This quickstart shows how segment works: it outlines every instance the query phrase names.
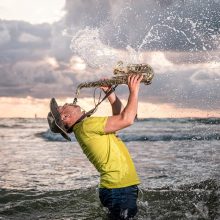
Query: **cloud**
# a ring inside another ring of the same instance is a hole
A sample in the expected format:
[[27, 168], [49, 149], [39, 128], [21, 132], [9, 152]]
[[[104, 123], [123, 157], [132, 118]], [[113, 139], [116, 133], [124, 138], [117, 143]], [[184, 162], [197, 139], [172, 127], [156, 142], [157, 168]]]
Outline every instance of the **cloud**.
[[0, 20], [0, 38], [2, 42], [0, 45], [0, 63], [12, 63], [21, 60], [39, 59], [50, 47], [51, 30], [51, 26], [47, 24], [36, 25], [32, 25], [26, 22], [16, 21], [6, 21]]
[[[169, 66], [163, 66], [158, 58], [157, 64], [154, 62], [156, 74], [152, 84], [147, 88], [141, 90], [141, 100], [150, 101], [153, 103], [173, 103], [176, 107], [183, 108], [195, 108], [207, 110], [216, 109], [220, 109], [220, 82], [219, 65], [213, 64], [208, 63], [198, 64], [191, 64], [185, 65], [173, 64]], [[216, 65], [216, 69], [214, 66]]]
[[28, 33], [22, 33], [18, 39], [18, 41], [22, 43], [35, 42], [40, 42], [41, 40], [42, 39], [38, 37]]
[[87, 26], [95, 27], [99, 26], [103, 23], [102, 22], [106, 20], [109, 13], [109, 9], [110, 7], [111, 1], [92, 0], [88, 1], [74, 0], [75, 1], [70, 0], [66, 0], [66, 4], [65, 9], [68, 13], [66, 15], [66, 21], [68, 25], [74, 28], [77, 26], [81, 28]]
[[0, 66], [0, 77], [5, 80], [0, 81], [0, 92], [1, 96], [23, 96], [44, 97], [49, 97], [53, 92], [55, 96], [59, 94], [55, 93], [60, 91], [59, 95], [63, 93], [68, 93], [69, 87], [72, 86], [72, 81], [68, 75], [69, 74], [64, 74], [57, 68], [54, 58], [48, 58], [48, 57], [43, 60], [35, 61], [21, 61], [14, 64]]
[[66, 5], [67, 14], [66, 15], [66, 23], [75, 30], [82, 29], [86, 27], [99, 28], [103, 42], [114, 47], [120, 48], [124, 48], [128, 45], [136, 49], [143, 50], [152, 50], [195, 51], [205, 51], [218, 49], [220, 40], [220, 26], [218, 21], [220, 20], [220, 2], [211, 0], [191, 0], [187, 1], [181, 0], [151, 0], [147, 1], [143, 0], [135, 1], [134, 0], [128, 1], [119, 0], [115, 1], [112, 0], [106, 1], [97, 0], [92, 2], [87, 2], [67, 0]]
[[[219, 109], [220, 103], [219, 57], [220, 41], [220, 2], [216, 0], [211, 1], [193, 0], [186, 1], [182, 0], [148, 0], [131, 1], [115, 0], [104, 1], [98, 0], [87, 1], [73, 0], [67, 0], [65, 9], [67, 13], [65, 18], [56, 23], [35, 25], [20, 21], [10, 21], [0, 20], [0, 97], [23, 97], [30, 96], [36, 98], [42, 98], [74, 96], [75, 89], [78, 84], [85, 81], [93, 81], [103, 77], [111, 77], [113, 67], [119, 59], [127, 63], [147, 62], [155, 69], [155, 77], [151, 86], [141, 86], [140, 99], [143, 103], [149, 102], [153, 105], [171, 105], [177, 108], [183, 108], [187, 109], [194, 108], [206, 110]], [[121, 86], [116, 90], [124, 99], [128, 93], [126, 86]], [[86, 89], [81, 92], [80, 97], [91, 97], [91, 89]]]
[[3, 25], [1, 25], [0, 30], [0, 46], [6, 44], [10, 41], [11, 37], [10, 39], [10, 34], [6, 27]]

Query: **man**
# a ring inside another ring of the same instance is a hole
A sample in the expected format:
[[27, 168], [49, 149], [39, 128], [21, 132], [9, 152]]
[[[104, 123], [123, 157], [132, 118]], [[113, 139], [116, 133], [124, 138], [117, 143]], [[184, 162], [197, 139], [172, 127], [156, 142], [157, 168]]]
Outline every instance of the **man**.
[[[103, 205], [109, 209], [109, 215], [110, 219], [129, 219], [135, 216], [137, 212], [137, 202], [138, 190], [137, 186], [140, 182], [130, 155], [125, 145], [115, 134], [115, 132], [133, 124], [135, 117], [137, 113], [139, 88], [142, 76], [134, 74], [128, 77], [128, 81], [129, 95], [126, 107], [124, 107], [116, 95], [112, 93], [107, 97], [112, 107], [113, 115], [108, 117], [85, 117], [85, 112], [81, 111], [80, 105], [66, 104], [61, 107], [57, 106], [55, 99], [52, 99], [50, 105], [51, 111], [48, 115], [48, 120], [50, 127], [53, 132], [60, 133], [67, 139], [70, 140], [70, 139], [67, 133], [74, 132], [76, 138], [85, 154], [100, 174], [99, 197]], [[108, 88], [106, 87], [101, 88], [106, 92]]]

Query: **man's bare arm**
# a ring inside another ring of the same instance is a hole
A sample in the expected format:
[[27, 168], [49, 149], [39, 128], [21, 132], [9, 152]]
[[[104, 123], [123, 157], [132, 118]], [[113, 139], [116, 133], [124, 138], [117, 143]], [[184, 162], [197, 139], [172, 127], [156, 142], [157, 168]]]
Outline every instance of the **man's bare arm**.
[[[111, 105], [112, 109], [112, 115], [117, 115], [121, 113], [124, 108], [124, 107], [121, 101], [117, 96], [115, 93], [116, 92], [112, 92], [108, 97], [108, 99]], [[104, 87], [106, 86], [101, 86], [103, 87], [99, 87], [105, 92], [103, 93], [107, 93], [111, 88], [111, 86], [107, 87], [109, 86]]]
[[112, 93], [108, 96], [108, 99], [112, 107], [112, 115], [117, 115], [121, 113], [123, 111], [124, 107], [121, 101], [114, 92]]
[[133, 76], [129, 76], [128, 81], [128, 85], [130, 93], [126, 107], [120, 112], [120, 114], [115, 115], [108, 117], [108, 119], [105, 128], [105, 132], [107, 133], [111, 133], [120, 130], [133, 124], [135, 117], [137, 113], [138, 101], [138, 95], [140, 83], [141, 79], [142, 81], [143, 76], [135, 75], [131, 75]]

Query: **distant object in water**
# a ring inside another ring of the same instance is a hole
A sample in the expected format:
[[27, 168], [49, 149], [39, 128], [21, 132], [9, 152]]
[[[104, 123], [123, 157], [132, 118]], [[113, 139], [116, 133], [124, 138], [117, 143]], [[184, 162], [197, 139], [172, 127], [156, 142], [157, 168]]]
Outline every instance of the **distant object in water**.
[[136, 121], [138, 121], [138, 115], [136, 113], [135, 120]]
[[35, 120], [37, 118], [37, 114], [35, 112]]

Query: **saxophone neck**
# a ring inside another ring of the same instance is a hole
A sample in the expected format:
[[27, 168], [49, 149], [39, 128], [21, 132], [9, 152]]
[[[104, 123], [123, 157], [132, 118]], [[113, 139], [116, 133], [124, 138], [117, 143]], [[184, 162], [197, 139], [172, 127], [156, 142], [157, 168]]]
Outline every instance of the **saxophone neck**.
[[80, 91], [81, 88], [84, 87], [84, 83], [82, 83], [78, 85], [76, 90], [75, 97], [73, 103], [74, 104], [76, 104], [78, 100], [78, 98]]

